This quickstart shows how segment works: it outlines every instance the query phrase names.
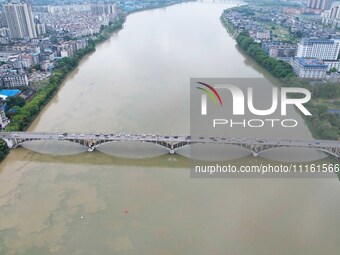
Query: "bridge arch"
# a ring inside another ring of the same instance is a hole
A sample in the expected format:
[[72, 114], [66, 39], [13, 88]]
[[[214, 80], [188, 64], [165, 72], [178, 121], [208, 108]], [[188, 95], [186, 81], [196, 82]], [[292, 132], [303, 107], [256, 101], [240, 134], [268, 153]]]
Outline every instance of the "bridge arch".
[[86, 147], [88, 151], [92, 151], [105, 144], [121, 142], [136, 142], [153, 144], [168, 150], [172, 154], [173, 154], [180, 149], [190, 145], [209, 144], [230, 145], [240, 147], [247, 150], [256, 157], [257, 156], [264, 152], [278, 148], [290, 147], [303, 148], [312, 148], [324, 152], [328, 155], [334, 156], [340, 158], [340, 141], [328, 141], [324, 140], [314, 141], [287, 140], [267, 139], [254, 139], [250, 138], [246, 139], [239, 138], [207, 137], [194, 137], [183, 135], [176, 136], [166, 135], [123, 135], [81, 134], [70, 134], [72, 135], [53, 133], [40, 133], [18, 132], [0, 132], [0, 139], [5, 141], [9, 148], [15, 148], [27, 142], [36, 141], [59, 141], [75, 143]]
[[116, 140], [100, 140], [92, 146], [87, 146], [89, 149], [89, 151], [92, 151], [101, 146], [107, 144], [115, 143], [128, 142], [146, 143], [155, 145], [164, 149], [168, 150], [171, 153], [169, 154], [174, 154], [178, 149], [186, 147], [190, 145], [190, 142], [184, 142], [172, 143], [163, 141], [147, 140], [126, 140], [122, 141]]

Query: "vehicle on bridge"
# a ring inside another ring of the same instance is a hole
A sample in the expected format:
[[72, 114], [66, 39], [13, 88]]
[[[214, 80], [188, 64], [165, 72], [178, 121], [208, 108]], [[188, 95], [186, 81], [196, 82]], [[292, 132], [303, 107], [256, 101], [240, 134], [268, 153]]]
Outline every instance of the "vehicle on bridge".
[[76, 143], [87, 147], [90, 152], [103, 144], [119, 142], [144, 142], [153, 144], [165, 148], [173, 155], [178, 150], [185, 147], [197, 144], [214, 144], [238, 146], [243, 148], [251, 152], [256, 157], [261, 153], [272, 149], [286, 147], [309, 148], [313, 148], [333, 156], [340, 158], [340, 141], [319, 140], [309, 141], [282, 139], [256, 138], [215, 137], [212, 136], [208, 137], [201, 136], [195, 137], [191, 135], [160, 135], [152, 134], [148, 135], [144, 134], [110, 134], [78, 134], [74, 133], [70, 134], [66, 133], [43, 133], [21, 132], [0, 132], [0, 138], [5, 141], [9, 148], [15, 148], [27, 142], [34, 141], [54, 140], [59, 141], [66, 141]]

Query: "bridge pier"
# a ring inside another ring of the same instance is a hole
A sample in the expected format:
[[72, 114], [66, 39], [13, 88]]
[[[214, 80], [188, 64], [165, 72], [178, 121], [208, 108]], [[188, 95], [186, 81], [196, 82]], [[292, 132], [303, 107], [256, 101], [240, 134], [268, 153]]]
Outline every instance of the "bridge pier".
[[112, 135], [98, 134], [73, 134], [69, 135], [66, 133], [62, 134], [58, 133], [40, 133], [18, 132], [0, 132], [0, 139], [4, 141], [10, 149], [15, 148], [26, 142], [39, 141], [65, 141], [83, 145], [89, 152], [93, 152], [97, 147], [107, 143], [126, 142], [142, 142], [151, 143], [161, 147], [166, 150], [172, 155], [176, 154], [177, 150], [181, 149], [187, 146], [197, 144], [220, 144], [238, 146], [244, 148], [256, 158], [262, 153], [269, 150], [282, 147], [313, 148], [334, 156], [340, 159], [340, 145], [339, 141], [332, 141], [322, 140], [310, 141], [267, 139], [229, 139], [225, 137], [193, 137], [186, 135], [173, 136], [169, 135], [165, 136], [161, 135], [123, 135], [125, 136], [110, 134]]

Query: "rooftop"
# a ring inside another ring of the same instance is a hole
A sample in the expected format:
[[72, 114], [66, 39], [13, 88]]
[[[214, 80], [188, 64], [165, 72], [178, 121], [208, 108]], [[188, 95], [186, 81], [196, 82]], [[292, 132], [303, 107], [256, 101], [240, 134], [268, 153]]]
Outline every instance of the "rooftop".
[[301, 42], [302, 43], [325, 43], [334, 44], [335, 41], [339, 41], [340, 39], [338, 38], [327, 39], [315, 38], [303, 38]]
[[327, 68], [327, 66], [322, 60], [316, 59], [311, 59], [299, 58], [295, 58], [298, 60], [299, 64], [305, 67], [323, 67]]
[[0, 97], [5, 98], [15, 96], [21, 93], [21, 91], [19, 90], [0, 90]]

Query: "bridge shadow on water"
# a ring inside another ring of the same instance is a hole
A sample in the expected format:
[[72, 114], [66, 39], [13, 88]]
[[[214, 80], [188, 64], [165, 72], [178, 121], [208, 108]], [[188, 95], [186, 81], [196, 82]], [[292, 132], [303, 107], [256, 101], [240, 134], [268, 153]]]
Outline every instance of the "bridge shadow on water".
[[[296, 155], [296, 151], [285, 148], [278, 149], [261, 154], [259, 157], [255, 158], [246, 150], [232, 146], [228, 146], [222, 150], [219, 146], [215, 146], [215, 150], [206, 146], [202, 147], [201, 153], [197, 154], [197, 149], [193, 152], [196, 157], [190, 158], [191, 151], [189, 147], [180, 150], [174, 155], [170, 155], [167, 150], [150, 144], [127, 143], [111, 144], [105, 145], [90, 153], [83, 147], [76, 144], [69, 143], [59, 142], [30, 142], [13, 150], [14, 153], [29, 154], [24, 158], [30, 161], [45, 163], [52, 163], [86, 165], [105, 165], [150, 168], [148, 167], [161, 168], [183, 168], [187, 169], [194, 164], [206, 165], [212, 162], [223, 164], [229, 164], [237, 166], [246, 165], [259, 165], [265, 163], [270, 163], [275, 165], [287, 162], [291, 163], [302, 162], [314, 163], [318, 162], [325, 161], [325, 154], [312, 150], [305, 151], [305, 154], [315, 153], [314, 157], [304, 161], [292, 156]], [[286, 152], [283, 158], [281, 152]], [[200, 148], [196, 144], [196, 148]]]

